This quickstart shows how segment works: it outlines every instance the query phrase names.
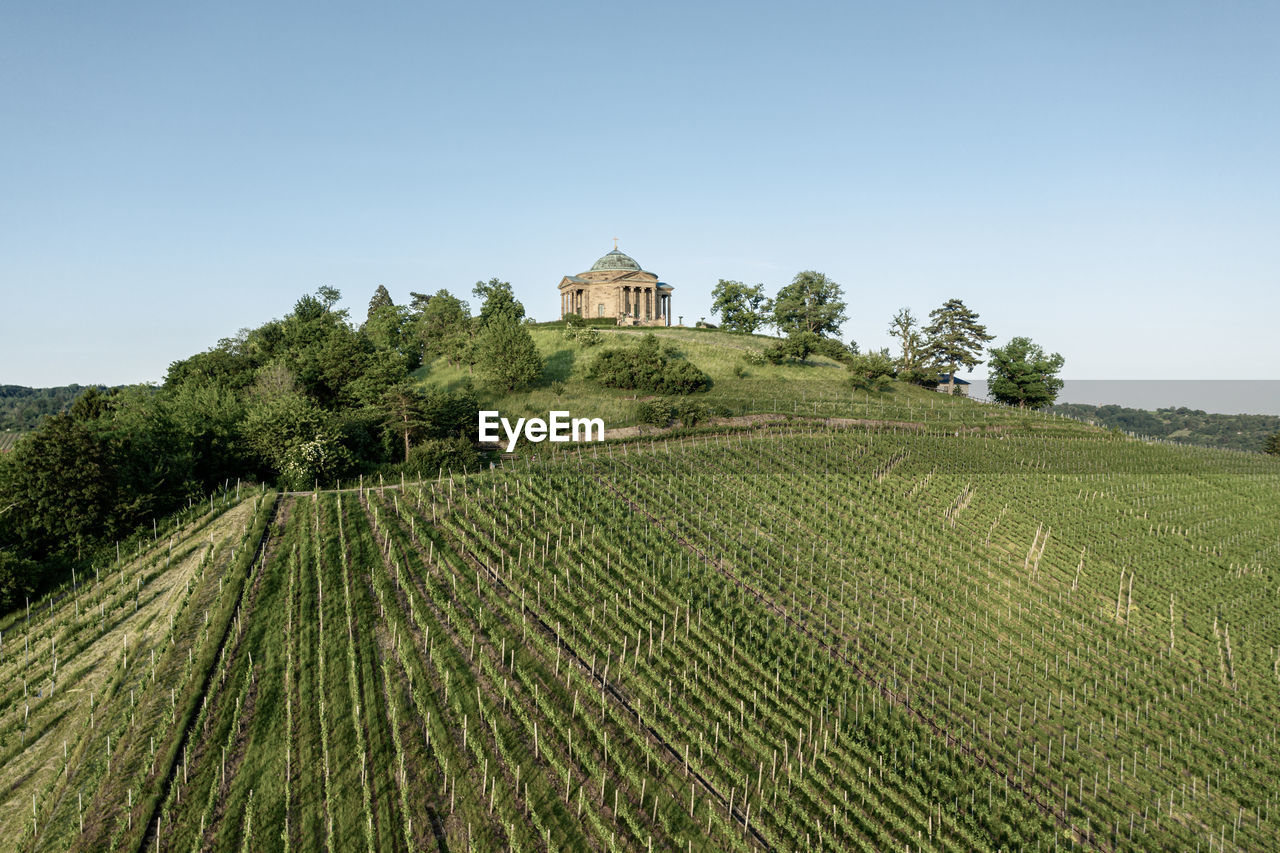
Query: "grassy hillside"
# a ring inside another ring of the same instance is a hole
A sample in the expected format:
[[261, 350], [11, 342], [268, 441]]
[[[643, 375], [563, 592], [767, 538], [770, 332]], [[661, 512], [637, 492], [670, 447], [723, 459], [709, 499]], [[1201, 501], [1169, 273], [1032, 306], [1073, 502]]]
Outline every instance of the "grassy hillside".
[[[824, 429], [808, 421], [745, 432], [617, 443], [513, 461], [494, 471], [372, 490], [263, 496], [182, 522], [170, 555], [164, 537], [95, 580], [3, 626], [3, 836], [20, 849], [670, 849], [1010, 849], [1076, 846], [1106, 849], [1276, 849], [1280, 635], [1276, 569], [1280, 464], [1266, 457], [1126, 442], [1083, 427], [1047, 432], [1010, 419], [985, 430], [944, 430], [945, 418], [921, 428]], [[942, 411], [982, 422], [973, 405], [938, 399]]]
[[714, 383], [709, 392], [690, 395], [690, 399], [733, 416], [774, 413], [794, 416], [888, 420], [925, 423], [940, 430], [1000, 425], [1042, 429], [1049, 425], [1072, 432], [1087, 429], [1073, 421], [1019, 412], [946, 395], [904, 383], [893, 383], [887, 392], [867, 392], [852, 389], [847, 371], [834, 360], [814, 355], [807, 364], [747, 365], [742, 358], [749, 351], [763, 352], [776, 338], [732, 334], [717, 330], [666, 328], [644, 329], [600, 329], [603, 343], [590, 348], [565, 338], [562, 328], [535, 326], [530, 330], [546, 365], [543, 380], [531, 390], [508, 394], [496, 393], [463, 367], [450, 366], [441, 359], [414, 372], [418, 380], [453, 390], [469, 380], [475, 383], [482, 404], [496, 408], [508, 417], [545, 416], [550, 409], [569, 409], [575, 416], [602, 417], [608, 429], [636, 425], [639, 394], [602, 388], [585, 377], [591, 362], [603, 348], [634, 345], [644, 333], [652, 332], [664, 343], [674, 345], [682, 356], [710, 375]]

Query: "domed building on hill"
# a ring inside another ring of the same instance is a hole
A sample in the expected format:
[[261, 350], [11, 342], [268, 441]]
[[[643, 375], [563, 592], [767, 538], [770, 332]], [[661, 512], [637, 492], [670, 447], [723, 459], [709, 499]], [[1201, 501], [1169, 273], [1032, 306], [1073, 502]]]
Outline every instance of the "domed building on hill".
[[572, 313], [584, 318], [615, 318], [619, 325], [634, 325], [655, 326], [670, 325], [672, 287], [659, 281], [656, 274], [643, 270], [635, 260], [618, 250], [616, 247], [596, 261], [588, 271], [563, 277], [559, 285], [561, 297], [561, 319]]

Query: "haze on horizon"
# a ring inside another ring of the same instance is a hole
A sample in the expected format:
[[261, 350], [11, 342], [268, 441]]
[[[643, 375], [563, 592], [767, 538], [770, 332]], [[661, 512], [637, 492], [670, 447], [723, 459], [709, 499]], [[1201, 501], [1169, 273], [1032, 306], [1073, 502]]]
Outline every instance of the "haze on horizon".
[[555, 318], [559, 277], [585, 269], [620, 237], [619, 247], [674, 287], [674, 312], [689, 323], [710, 315], [710, 291], [719, 277], [778, 288], [803, 268], [821, 270], [843, 285], [850, 308], [843, 335], [865, 348], [890, 345], [884, 328], [901, 305], [921, 316], [954, 295], [978, 311], [1000, 343], [1021, 334], [1066, 357], [1067, 379], [1269, 379], [1276, 376], [1275, 318], [1280, 315], [1280, 115], [1280, 5], [1176, 2], [1045, 4], [908, 2], [897, 4], [646, 4], [642, 10], [593, 4], [327, 7], [224, 4], [6, 5], [0, 12], [0, 162], [4, 162], [0, 235], [0, 383], [36, 386], [161, 381], [169, 363], [287, 312], [301, 294], [333, 285], [357, 321], [379, 283], [397, 299], [445, 288], [466, 299], [477, 279], [508, 279], [534, 318]]

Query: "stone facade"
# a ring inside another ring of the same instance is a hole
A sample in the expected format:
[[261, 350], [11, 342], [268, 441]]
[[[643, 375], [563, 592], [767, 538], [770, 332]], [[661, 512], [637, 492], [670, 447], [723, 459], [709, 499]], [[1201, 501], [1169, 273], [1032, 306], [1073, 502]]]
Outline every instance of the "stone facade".
[[587, 318], [613, 318], [621, 325], [670, 326], [672, 287], [659, 281], [656, 275], [642, 269], [636, 261], [615, 248], [596, 262], [589, 271], [563, 277], [559, 285], [561, 297], [561, 318], [571, 313]]

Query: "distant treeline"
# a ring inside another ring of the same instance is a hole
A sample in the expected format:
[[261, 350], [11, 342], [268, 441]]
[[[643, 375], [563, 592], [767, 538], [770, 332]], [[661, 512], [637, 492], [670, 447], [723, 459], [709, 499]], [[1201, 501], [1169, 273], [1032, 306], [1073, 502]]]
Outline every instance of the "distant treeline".
[[1072, 403], [1053, 406], [1051, 411], [1110, 428], [1192, 445], [1262, 452], [1268, 438], [1280, 431], [1280, 416], [1264, 415], [1237, 415], [1217, 414], [1183, 407], [1158, 409], [1154, 411], [1111, 405], [1098, 406]]
[[0, 431], [29, 431], [35, 429], [43, 416], [65, 412], [74, 400], [88, 387], [102, 387], [73, 385], [48, 388], [34, 388], [12, 385], [0, 385]]

